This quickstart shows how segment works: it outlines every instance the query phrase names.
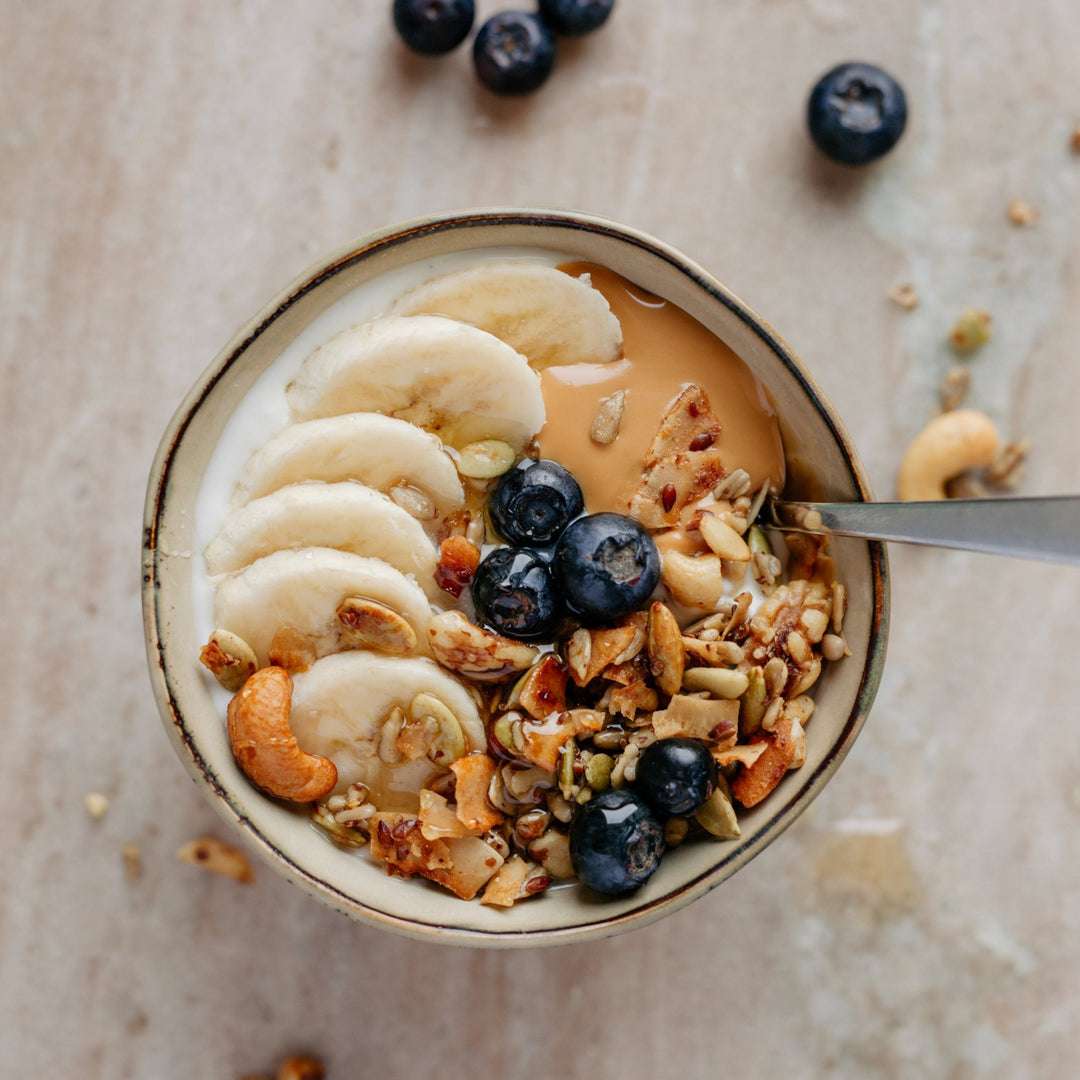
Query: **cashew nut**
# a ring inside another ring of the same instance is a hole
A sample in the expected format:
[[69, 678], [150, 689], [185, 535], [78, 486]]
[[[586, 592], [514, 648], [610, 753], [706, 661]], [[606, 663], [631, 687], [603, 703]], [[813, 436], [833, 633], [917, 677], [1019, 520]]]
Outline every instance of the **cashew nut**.
[[690, 556], [670, 550], [662, 555], [661, 579], [676, 600], [686, 606], [714, 611], [723, 596], [724, 585], [721, 558], [714, 554]]
[[289, 724], [293, 683], [285, 668], [270, 666], [254, 672], [228, 706], [228, 729], [230, 744], [239, 766], [252, 782], [274, 796], [296, 802], [307, 802], [320, 799], [333, 789], [337, 781], [337, 768], [330, 759], [307, 753], [300, 748]]
[[946, 498], [945, 483], [950, 479], [970, 469], [987, 465], [993, 459], [999, 448], [999, 438], [993, 422], [983, 413], [973, 410], [955, 410], [943, 414], [932, 420], [909, 446], [901, 463], [898, 480], [899, 499], [907, 501], [940, 500]]

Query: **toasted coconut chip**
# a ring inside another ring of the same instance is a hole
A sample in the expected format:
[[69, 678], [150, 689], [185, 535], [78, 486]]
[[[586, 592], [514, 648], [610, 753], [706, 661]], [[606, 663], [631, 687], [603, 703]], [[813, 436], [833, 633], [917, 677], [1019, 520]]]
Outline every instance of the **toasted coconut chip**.
[[[488, 884], [482, 897], [482, 903], [489, 906], [510, 907], [519, 899], [523, 899], [532, 894], [527, 888], [529, 878], [539, 868], [534, 864], [528, 863], [519, 856], [514, 855], [502, 865]], [[532, 890], [539, 893], [543, 889]]]
[[654, 712], [652, 718], [653, 728], [658, 739], [682, 737], [715, 742], [722, 746], [734, 745], [738, 732], [739, 701], [706, 699], [679, 694], [672, 697], [667, 709]]
[[700, 386], [693, 384], [686, 387], [672, 403], [662, 418], [659, 428], [645, 455], [644, 465], [647, 470], [664, 458], [677, 453], [690, 450], [703, 450], [712, 445], [721, 432], [721, 425], [712, 410], [706, 393]]
[[425, 839], [432, 840], [459, 838], [470, 835], [479, 835], [478, 831], [465, 825], [457, 815], [456, 807], [442, 796], [432, 791], [425, 789], [420, 792], [420, 806], [418, 816], [421, 832]]
[[560, 713], [566, 710], [566, 689], [569, 675], [567, 667], [560, 658], [552, 654], [547, 654], [529, 670], [518, 693], [518, 705], [536, 720], [544, 720], [553, 713]]
[[768, 747], [768, 743], [761, 741], [746, 744], [742, 744], [726, 748], [714, 748], [711, 752], [714, 759], [719, 767], [735, 764], [741, 764], [749, 768], [763, 755]]
[[639, 711], [651, 713], [658, 709], [659, 697], [656, 690], [639, 681], [613, 689], [610, 695], [608, 709], [614, 715], [621, 715], [632, 721]]
[[[571, 672], [576, 685], [583, 687], [598, 675], [634, 642], [636, 631], [632, 624], [597, 630], [577, 630], [570, 640], [574, 654], [570, 661]], [[588, 646], [584, 641], [580, 634], [588, 637]]]
[[724, 475], [721, 453], [715, 450], [700, 450], [673, 454], [658, 461], [646, 474], [642, 484], [631, 500], [629, 514], [647, 528], [654, 529], [673, 527], [679, 524], [682, 511], [690, 503], [705, 496]]
[[486, 754], [474, 752], [449, 764], [456, 778], [457, 817], [469, 831], [482, 833], [502, 823], [504, 815], [492, 806], [488, 798], [489, 786], [497, 768], [495, 760]]

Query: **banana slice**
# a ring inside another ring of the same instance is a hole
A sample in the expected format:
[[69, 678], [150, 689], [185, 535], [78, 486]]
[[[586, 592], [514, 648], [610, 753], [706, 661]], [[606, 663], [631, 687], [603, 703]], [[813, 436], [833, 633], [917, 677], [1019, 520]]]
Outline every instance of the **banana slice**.
[[238, 635], [253, 648], [260, 667], [266, 665], [273, 636], [282, 628], [290, 627], [310, 641], [318, 658], [350, 647], [349, 637], [337, 616], [338, 607], [349, 597], [366, 597], [394, 610], [410, 624], [417, 637], [416, 653], [427, 654], [427, 629], [431, 615], [430, 603], [421, 589], [405, 575], [382, 560], [321, 547], [313, 547], [296, 550], [281, 550], [265, 556], [237, 573], [218, 580], [215, 601], [215, 624]]
[[480, 328], [508, 343], [539, 369], [555, 364], [604, 363], [618, 359], [621, 354], [622, 329], [603, 295], [589, 284], [587, 275], [579, 279], [549, 266], [521, 261], [505, 261], [467, 268], [437, 277], [405, 293], [390, 310], [403, 316], [424, 313], [445, 315]]
[[237, 506], [291, 484], [311, 480], [327, 482], [355, 480], [387, 494], [398, 483], [415, 487], [430, 497], [438, 513], [446, 516], [465, 505], [463, 488], [452, 459], [443, 450], [439, 440], [413, 424], [376, 413], [354, 413], [290, 425], [253, 454], [243, 472], [233, 499]]
[[425, 658], [394, 658], [366, 652], [349, 652], [323, 657], [305, 672], [295, 674], [290, 725], [302, 749], [332, 759], [338, 770], [338, 792], [357, 782], [365, 784], [379, 810], [415, 809], [420, 786], [437, 771], [434, 760], [426, 755], [410, 760], [397, 746], [394, 729], [384, 733], [384, 726], [396, 706], [406, 715], [426, 715], [442, 706], [445, 717], [437, 748], [454, 743], [454, 756], [485, 748], [485, 728], [471, 694], [459, 681]]
[[218, 535], [207, 545], [205, 554], [208, 572], [212, 576], [238, 570], [275, 551], [311, 547], [327, 547], [381, 559], [405, 574], [412, 574], [430, 599], [441, 595], [433, 577], [436, 565], [436, 550], [419, 522], [385, 495], [355, 482], [309, 483], [291, 485], [231, 511]]
[[488, 439], [501, 439], [520, 451], [544, 425], [545, 411], [539, 378], [523, 357], [497, 338], [474, 327], [438, 316], [427, 315], [412, 317], [386, 316], [345, 330], [309, 354], [296, 378], [285, 391], [293, 418], [300, 421], [352, 412], [372, 411], [407, 420], [439, 436], [453, 448]]

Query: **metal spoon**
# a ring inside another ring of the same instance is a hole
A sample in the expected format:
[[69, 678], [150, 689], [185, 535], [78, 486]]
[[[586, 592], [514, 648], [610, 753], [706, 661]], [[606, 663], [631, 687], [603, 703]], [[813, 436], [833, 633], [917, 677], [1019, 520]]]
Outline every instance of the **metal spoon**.
[[758, 519], [763, 526], [785, 531], [848, 536], [969, 550], [1054, 562], [1080, 565], [1080, 495], [1065, 496], [950, 500], [922, 502], [822, 503], [767, 499]]

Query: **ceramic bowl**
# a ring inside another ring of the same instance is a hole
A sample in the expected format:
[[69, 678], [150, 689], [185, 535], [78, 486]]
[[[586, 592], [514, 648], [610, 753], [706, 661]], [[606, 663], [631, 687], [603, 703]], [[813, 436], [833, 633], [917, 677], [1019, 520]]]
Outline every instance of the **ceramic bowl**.
[[[817, 709], [807, 728], [808, 760], [756, 808], [742, 815], [739, 840], [691, 843], [669, 852], [646, 887], [622, 899], [603, 899], [578, 886], [564, 887], [504, 911], [462, 901], [426, 882], [391, 878], [363, 852], [340, 849], [317, 833], [305, 812], [265, 797], [244, 778], [230, 753], [219, 692], [200, 665], [193, 582], [199, 559], [195, 528], [198, 498], [205, 471], [232, 413], [260, 376], [327, 308], [360, 285], [401, 267], [475, 249], [543, 248], [607, 266], [686, 310], [731, 347], [762, 381], [777, 409], [792, 477], [812, 478], [815, 496], [843, 500], [870, 500], [871, 492], [851, 439], [809, 373], [765, 322], [700, 266], [670, 247], [632, 228], [581, 214], [540, 210], [494, 209], [425, 218], [372, 235], [335, 253], [299, 277], [243, 327], [209, 366], [175, 414], [162, 440], [150, 477], [144, 531], [144, 616], [150, 671], [162, 719], [178, 756], [221, 816], [266, 863], [324, 902], [370, 924], [425, 940], [492, 946], [554, 944], [607, 935], [661, 918], [718, 886], [776, 839], [812, 802], [848, 752], [874, 699], [884, 659], [888, 617], [887, 563], [883, 544], [837, 540], [833, 550], [850, 598], [844, 629], [853, 656], [827, 668], [815, 690]], [[799, 495], [799, 481], [790, 481], [786, 492]]]

